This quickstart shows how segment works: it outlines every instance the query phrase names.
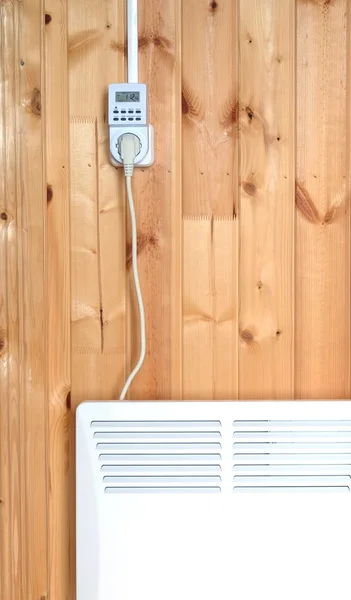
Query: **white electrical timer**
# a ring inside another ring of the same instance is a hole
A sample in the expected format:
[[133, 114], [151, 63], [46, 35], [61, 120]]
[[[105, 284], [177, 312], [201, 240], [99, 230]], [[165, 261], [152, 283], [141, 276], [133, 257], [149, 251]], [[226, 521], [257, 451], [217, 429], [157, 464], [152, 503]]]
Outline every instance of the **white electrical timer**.
[[153, 128], [148, 121], [147, 85], [139, 83], [115, 83], [109, 85], [108, 92], [108, 119], [110, 130], [110, 144], [111, 162], [116, 166], [122, 166], [123, 162], [120, 153], [119, 142], [120, 138], [123, 134], [130, 133], [135, 134], [140, 140], [141, 148], [139, 153], [135, 160], [135, 166], [149, 166], [153, 164], [154, 160], [154, 133]]

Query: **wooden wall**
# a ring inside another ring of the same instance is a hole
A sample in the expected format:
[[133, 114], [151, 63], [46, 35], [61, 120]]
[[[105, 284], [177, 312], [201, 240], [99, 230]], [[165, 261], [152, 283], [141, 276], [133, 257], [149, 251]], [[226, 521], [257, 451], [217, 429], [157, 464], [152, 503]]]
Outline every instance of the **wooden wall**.
[[[134, 183], [138, 223], [139, 261], [147, 318], [147, 359], [130, 393], [131, 399], [350, 398], [350, 49], [351, 1], [339, 0], [140, 0], [140, 77], [150, 85], [150, 116], [156, 132], [156, 162], [153, 168], [136, 171]], [[0, 0], [0, 461], [0, 595], [3, 600], [74, 600], [74, 409], [85, 399], [116, 399], [138, 351], [138, 324], [130, 265], [130, 232], [127, 224], [123, 175], [109, 164], [106, 92], [108, 83], [123, 80], [125, 72], [125, 0]]]

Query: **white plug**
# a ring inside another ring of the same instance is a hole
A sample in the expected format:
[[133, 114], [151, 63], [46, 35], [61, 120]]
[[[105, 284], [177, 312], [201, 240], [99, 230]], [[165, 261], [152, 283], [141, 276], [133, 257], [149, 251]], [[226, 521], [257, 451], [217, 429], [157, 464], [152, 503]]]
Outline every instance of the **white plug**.
[[140, 152], [141, 146], [140, 139], [134, 134], [130, 133], [126, 133], [121, 135], [119, 139], [118, 150], [123, 162], [124, 168], [124, 173], [126, 177], [133, 175], [134, 163], [135, 159]]

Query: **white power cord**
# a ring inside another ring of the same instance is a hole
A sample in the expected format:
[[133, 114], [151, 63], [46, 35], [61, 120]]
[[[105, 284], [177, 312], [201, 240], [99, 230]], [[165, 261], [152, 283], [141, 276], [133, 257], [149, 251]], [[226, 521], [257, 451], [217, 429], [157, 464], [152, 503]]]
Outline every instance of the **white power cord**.
[[133, 198], [132, 185], [132, 178], [135, 158], [140, 151], [140, 140], [135, 134], [125, 134], [120, 138], [119, 151], [123, 160], [126, 183], [128, 201], [130, 214], [132, 238], [132, 268], [138, 305], [140, 322], [140, 352], [139, 359], [133, 370], [129, 375], [126, 381], [120, 396], [120, 400], [124, 400], [130, 386], [134, 378], [142, 366], [146, 352], [146, 339], [145, 316], [143, 301], [138, 272], [137, 255], [137, 233], [136, 218]]

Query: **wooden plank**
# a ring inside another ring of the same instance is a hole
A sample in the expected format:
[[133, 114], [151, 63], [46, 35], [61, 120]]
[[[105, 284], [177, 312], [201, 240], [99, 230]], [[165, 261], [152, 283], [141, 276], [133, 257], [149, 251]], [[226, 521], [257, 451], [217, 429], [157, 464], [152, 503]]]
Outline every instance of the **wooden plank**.
[[[181, 322], [181, 198], [180, 147], [181, 87], [180, 83], [181, 5], [177, 0], [143, 0], [139, 3], [140, 17], [140, 79], [149, 85], [150, 119], [156, 132], [155, 153], [155, 164], [151, 169], [136, 170], [133, 183], [138, 227], [139, 258], [140, 278], [144, 298], [147, 328], [147, 356], [143, 367], [131, 388], [129, 397], [140, 399], [181, 397], [181, 330], [179, 326]], [[127, 339], [128, 343], [129, 368], [135, 363], [139, 350], [139, 321], [134, 294], [134, 285], [129, 275]], [[130, 232], [128, 232], [128, 248], [130, 248]]]
[[1, 474], [2, 491], [1, 514], [2, 562], [1, 590], [5, 598], [34, 600], [47, 597], [47, 513], [46, 412], [45, 273], [45, 219], [43, 129], [41, 110], [42, 58], [42, 8], [40, 3], [25, 0], [21, 3], [1, 3], [2, 55], [2, 157], [3, 175], [1, 221], [2, 260], [1, 273], [3, 281], [1, 303], [6, 321], [2, 327], [1, 358], [1, 387], [6, 399], [1, 401], [1, 436], [2, 466], [7, 469], [6, 478]]
[[294, 356], [293, 352], [294, 330], [294, 181], [295, 176], [294, 157], [294, 94], [295, 0], [240, 0], [240, 7], [240, 138], [240, 293], [239, 398], [270, 399], [289, 398], [294, 396]]
[[21, 136], [17, 135], [18, 144], [17, 153], [19, 159], [18, 186], [18, 243], [20, 313], [21, 383], [20, 415], [21, 455], [21, 507], [22, 527], [21, 532], [22, 590], [23, 598], [34, 600], [47, 597], [48, 584], [47, 529], [47, 390], [46, 301], [46, 250], [45, 237], [46, 193], [44, 123], [42, 111], [43, 69], [43, 7], [40, 0], [23, 0], [19, 5], [18, 37], [19, 57], [19, 84], [18, 123]]
[[213, 301], [214, 293], [211, 275], [211, 219], [206, 217], [184, 219], [184, 253], [183, 276], [184, 281], [183, 304], [184, 323], [183, 330], [183, 391], [185, 399], [211, 399], [213, 395], [214, 375], [213, 352]]
[[[183, 4], [179, 1], [175, 6], [174, 34], [175, 38], [175, 57], [172, 86], [173, 91], [171, 112], [172, 116], [172, 128], [170, 134], [172, 145], [171, 153], [172, 159], [172, 166], [171, 170], [172, 178], [170, 190], [171, 208], [171, 263], [170, 267], [171, 277], [170, 320], [171, 333], [169, 342], [171, 346], [170, 363], [170, 388], [168, 397], [173, 400], [181, 400], [183, 396], [183, 363], [182, 359], [183, 341], [183, 236], [182, 209], [182, 131], [181, 94], [182, 85], [181, 80], [182, 75], [181, 54], [182, 26], [182, 12]], [[164, 394], [169, 390], [165, 389]]]
[[237, 29], [238, 15], [237, 10], [238, 0], [228, 0], [224, 2], [199, 2], [199, 0], [187, 0], [183, 4], [182, 12], [183, 44], [182, 60], [183, 86], [182, 106], [183, 112], [183, 210], [186, 215], [197, 215], [202, 214], [232, 217], [237, 211], [237, 162], [236, 158], [238, 114], [238, 49]]
[[72, 270], [72, 400], [74, 408], [81, 400], [117, 398], [124, 381], [125, 371], [125, 259], [126, 253], [124, 183], [122, 173], [118, 173], [110, 164], [108, 150], [108, 126], [106, 121], [107, 101], [107, 87], [110, 82], [123, 80], [124, 62], [124, 2], [117, 3], [110, 0], [105, 3], [92, 0], [88, 4], [70, 3], [68, 7], [69, 39], [70, 138], [71, 188]]
[[347, 18], [350, 19], [350, 3], [345, 0], [336, 2], [297, 2], [297, 179], [296, 202], [297, 206], [296, 251], [296, 398], [350, 398], [350, 283], [349, 138], [350, 132], [348, 82], [349, 43], [347, 32]]
[[[112, 181], [108, 173], [103, 173], [105, 194], [101, 194], [101, 171], [91, 166], [97, 166], [100, 156], [98, 146], [98, 129], [103, 126], [95, 120], [71, 118], [71, 195], [72, 199], [71, 212], [72, 234], [72, 339], [73, 343], [72, 366], [72, 398], [75, 406], [82, 400], [97, 399], [116, 399], [123, 384], [125, 373], [124, 364], [125, 274], [125, 210], [123, 202], [123, 181], [119, 181], [115, 170], [111, 167], [114, 177]], [[109, 251], [108, 246], [110, 241], [112, 249], [118, 245], [118, 251]]]
[[238, 266], [239, 262], [238, 251], [238, 222], [236, 218], [214, 218], [212, 228], [212, 232], [213, 306], [214, 325], [213, 332], [213, 356], [214, 374], [213, 399], [231, 400], [238, 398], [238, 315], [239, 311], [238, 300]]
[[200, 3], [196, 0], [184, 2], [182, 14], [183, 42], [182, 66], [183, 80], [182, 109], [183, 113], [182, 145], [184, 236], [184, 326], [183, 374], [185, 398], [219, 399], [236, 398], [238, 393], [238, 223], [237, 219], [238, 159], [238, 36], [238, 1]]
[[[102, 335], [100, 315], [101, 308], [100, 279], [100, 261], [98, 237], [97, 160], [96, 127], [94, 119], [71, 119], [70, 133], [71, 147], [71, 175], [70, 179], [72, 194], [71, 216], [72, 222], [72, 330], [73, 352], [90, 353], [102, 353]], [[73, 377], [77, 377], [81, 374], [73, 373]]]
[[21, 561], [15, 549], [21, 536], [20, 503], [20, 442], [19, 427], [20, 405], [20, 350], [18, 342], [20, 336], [17, 255], [18, 250], [17, 223], [17, 189], [16, 178], [18, 174], [16, 160], [16, 89], [18, 82], [18, 58], [16, 51], [18, 14], [16, 5], [9, 2], [0, 4], [0, 45], [1, 49], [0, 64], [1, 95], [0, 104], [0, 138], [2, 142], [0, 156], [0, 171], [2, 175], [0, 182], [0, 592], [1, 598], [16, 600], [20, 598], [22, 579]]
[[47, 190], [47, 225], [48, 251], [47, 267], [48, 295], [48, 378], [49, 424], [48, 436], [49, 452], [49, 505], [50, 517], [48, 534], [49, 554], [49, 599], [54, 600], [70, 597], [70, 591], [74, 583], [71, 579], [70, 560], [74, 547], [69, 528], [69, 509], [74, 493], [74, 486], [70, 487], [69, 466], [70, 428], [72, 424], [70, 408], [70, 364], [71, 358], [70, 335], [70, 314], [71, 310], [70, 289], [70, 234], [69, 199], [69, 147], [68, 138], [69, 126], [68, 103], [67, 30], [67, 0], [45, 0], [45, 87]]
[[237, 397], [238, 381], [238, 354], [236, 341], [237, 327], [237, 314], [238, 308], [235, 302], [237, 295], [237, 221], [233, 219], [210, 219], [206, 217], [184, 219], [184, 301], [183, 366], [183, 391], [185, 399], [232, 399]]

